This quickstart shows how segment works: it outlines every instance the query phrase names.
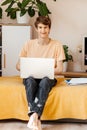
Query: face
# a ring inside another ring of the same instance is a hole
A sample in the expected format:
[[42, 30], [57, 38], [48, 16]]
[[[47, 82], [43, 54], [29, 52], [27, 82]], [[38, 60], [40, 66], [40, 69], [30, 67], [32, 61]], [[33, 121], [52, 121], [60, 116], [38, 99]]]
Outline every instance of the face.
[[49, 26], [47, 25], [45, 25], [41, 23], [39, 23], [37, 27], [37, 30], [39, 38], [48, 38], [50, 30]]

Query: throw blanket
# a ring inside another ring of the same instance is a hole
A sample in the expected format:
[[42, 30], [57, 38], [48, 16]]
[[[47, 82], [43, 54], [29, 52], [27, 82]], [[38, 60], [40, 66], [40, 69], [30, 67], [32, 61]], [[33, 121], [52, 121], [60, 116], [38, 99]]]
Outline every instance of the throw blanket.
[[[45, 107], [42, 115], [41, 120], [54, 120], [66, 118], [83, 119], [81, 120], [87, 119], [87, 85], [69, 86], [65, 83], [64, 78], [58, 78], [57, 81], [57, 85], [53, 87], [53, 88], [49, 94], [49, 96], [45, 105]], [[28, 120], [29, 118], [27, 114], [28, 112], [28, 108], [26, 96], [25, 88], [22, 82], [22, 79], [18, 76], [13, 76], [9, 77], [0, 77], [0, 119], [8, 119], [12, 118], [24, 120]]]

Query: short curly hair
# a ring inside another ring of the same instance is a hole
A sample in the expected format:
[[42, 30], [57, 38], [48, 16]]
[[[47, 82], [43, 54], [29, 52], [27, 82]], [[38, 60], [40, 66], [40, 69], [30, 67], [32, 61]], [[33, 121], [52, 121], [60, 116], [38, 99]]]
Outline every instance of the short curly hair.
[[41, 23], [45, 25], [46, 25], [50, 26], [48, 27], [51, 28], [51, 19], [47, 16], [39, 16], [38, 18], [37, 16], [35, 23], [34, 24], [37, 29], [39, 23]]

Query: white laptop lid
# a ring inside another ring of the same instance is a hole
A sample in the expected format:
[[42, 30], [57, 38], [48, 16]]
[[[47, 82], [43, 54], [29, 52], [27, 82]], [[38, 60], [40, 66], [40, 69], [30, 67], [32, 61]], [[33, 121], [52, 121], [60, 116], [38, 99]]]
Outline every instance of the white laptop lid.
[[54, 59], [52, 58], [27, 58], [24, 57], [20, 58], [20, 77], [22, 78], [26, 78], [30, 76], [33, 76], [34, 78], [41, 79], [46, 76], [50, 78], [50, 79], [54, 79]]

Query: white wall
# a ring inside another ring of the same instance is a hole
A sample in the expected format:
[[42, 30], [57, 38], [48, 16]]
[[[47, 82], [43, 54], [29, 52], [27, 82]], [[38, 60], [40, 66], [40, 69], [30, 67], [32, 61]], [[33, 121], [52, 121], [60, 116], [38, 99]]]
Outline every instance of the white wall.
[[81, 47], [83, 43], [83, 37], [86, 33], [87, 35], [87, 0], [57, 0], [55, 3], [50, 1], [48, 5], [49, 5], [50, 9], [51, 11], [52, 9], [52, 25], [51, 36], [56, 39], [60, 40], [63, 43], [61, 44], [65, 44], [69, 45], [69, 47], [72, 53], [74, 58], [74, 62], [69, 64], [70, 65], [68, 69], [68, 70], [73, 71], [71, 70], [76, 71], [82, 71], [82, 65], [81, 67], [82, 63], [82, 54], [78, 52], [78, 47]]
[[[47, 3], [48, 6], [52, 13], [51, 16], [52, 22], [52, 26], [50, 36], [54, 39], [55, 39], [59, 40], [62, 44], [66, 44], [68, 45], [71, 52], [74, 58], [74, 62], [73, 63], [69, 63], [69, 66], [68, 71], [82, 71], [82, 66], [81, 68], [82, 60], [82, 54], [78, 52], [78, 47], [82, 47], [83, 41], [83, 36], [86, 35], [87, 35], [87, 0], [56, 0], [56, 2], [55, 2], [52, 0], [42, 0]], [[12, 21], [4, 16], [3, 20], [0, 22], [16, 22], [16, 20]], [[35, 18], [32, 18], [29, 23], [33, 25], [33, 22]], [[35, 39], [36, 35], [36, 33], [34, 30], [33, 32], [33, 36]]]

